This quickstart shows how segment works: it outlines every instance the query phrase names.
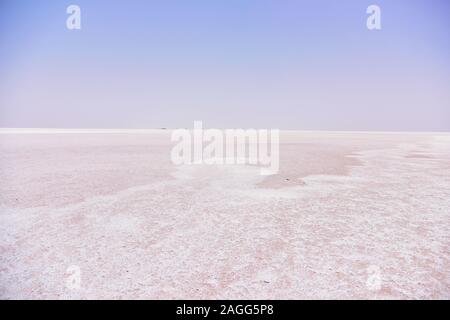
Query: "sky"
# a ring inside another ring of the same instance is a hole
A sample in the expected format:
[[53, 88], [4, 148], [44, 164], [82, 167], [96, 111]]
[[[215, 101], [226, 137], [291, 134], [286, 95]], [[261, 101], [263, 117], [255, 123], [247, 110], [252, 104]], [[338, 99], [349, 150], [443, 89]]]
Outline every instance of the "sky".
[[[19, 128], [192, 128], [194, 120], [202, 120], [204, 127], [231, 128], [268, 128], [310, 130], [450, 131], [450, 1], [444, 0], [295, 0], [74, 0], [0, 0], [0, 127]], [[81, 30], [68, 30], [66, 8], [73, 3], [81, 8]], [[381, 8], [381, 30], [368, 30], [366, 8], [374, 3]]]

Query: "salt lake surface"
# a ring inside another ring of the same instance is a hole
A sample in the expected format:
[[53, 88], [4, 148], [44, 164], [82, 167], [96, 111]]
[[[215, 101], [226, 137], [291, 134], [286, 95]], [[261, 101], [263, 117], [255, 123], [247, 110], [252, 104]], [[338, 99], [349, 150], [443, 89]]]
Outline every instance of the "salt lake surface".
[[[170, 159], [170, 130], [77, 132], [55, 131], [42, 132], [4, 131], [0, 133], [0, 298], [91, 299], [327, 299], [450, 298], [450, 134], [439, 133], [281, 132], [280, 173], [264, 178], [254, 166], [191, 165], [175, 166]], [[73, 270], [77, 271], [78, 286], [73, 287]]]

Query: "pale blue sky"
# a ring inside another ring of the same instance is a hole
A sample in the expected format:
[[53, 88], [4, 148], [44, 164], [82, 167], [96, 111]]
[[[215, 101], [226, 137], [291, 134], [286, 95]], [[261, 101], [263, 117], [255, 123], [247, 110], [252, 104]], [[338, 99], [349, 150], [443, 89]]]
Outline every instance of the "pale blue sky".
[[[345, 130], [450, 131], [450, 2], [445, 0], [400, 0], [378, 1], [352, 0], [333, 1], [315, 0], [304, 1], [270, 0], [182, 0], [175, 1], [98, 0], [0, 0], [0, 127], [119, 128], [192, 127], [194, 120], [202, 120], [205, 127]], [[382, 12], [382, 31], [369, 31], [366, 27], [366, 7], [371, 4], [380, 5]], [[81, 7], [82, 31], [66, 30], [66, 7], [74, 3]]]

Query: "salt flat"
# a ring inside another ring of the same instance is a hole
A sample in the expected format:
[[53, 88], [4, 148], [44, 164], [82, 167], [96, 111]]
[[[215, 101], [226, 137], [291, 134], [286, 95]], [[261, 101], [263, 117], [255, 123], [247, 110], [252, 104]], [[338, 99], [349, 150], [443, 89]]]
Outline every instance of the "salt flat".
[[[170, 160], [170, 130], [71, 132], [58, 131], [26, 132], [0, 130], [0, 298], [41, 298], [64, 299], [80, 298], [183, 299], [323, 299], [450, 298], [450, 134], [441, 133], [281, 132], [279, 175], [264, 177], [252, 166], [173, 165]], [[68, 271], [74, 265], [81, 271], [79, 288], [67, 287]]]

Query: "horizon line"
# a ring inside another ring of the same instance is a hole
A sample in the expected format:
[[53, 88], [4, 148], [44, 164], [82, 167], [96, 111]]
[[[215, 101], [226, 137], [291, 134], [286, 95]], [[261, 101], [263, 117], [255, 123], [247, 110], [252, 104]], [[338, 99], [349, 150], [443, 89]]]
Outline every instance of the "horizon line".
[[[143, 129], [125, 128], [0, 128], [0, 134], [68, 134], [85, 133], [83, 134], [120, 133], [145, 134], [157, 132], [167, 132], [180, 129], [193, 130], [193, 128], [166, 128], [162, 127], [160, 128], [147, 128]], [[450, 131], [391, 131], [369, 130], [330, 130], [310, 129], [306, 130], [300, 129], [282, 129], [270, 128], [272, 129], [263, 128], [266, 130], [278, 130], [281, 132], [298, 132], [313, 133], [317, 132], [326, 133], [344, 133], [389, 134], [450, 134]], [[212, 128], [203, 128], [203, 130], [214, 129], [225, 130], [242, 129], [247, 130], [254, 129], [258, 130], [262, 128], [229, 128], [223, 129], [211, 127]]]

